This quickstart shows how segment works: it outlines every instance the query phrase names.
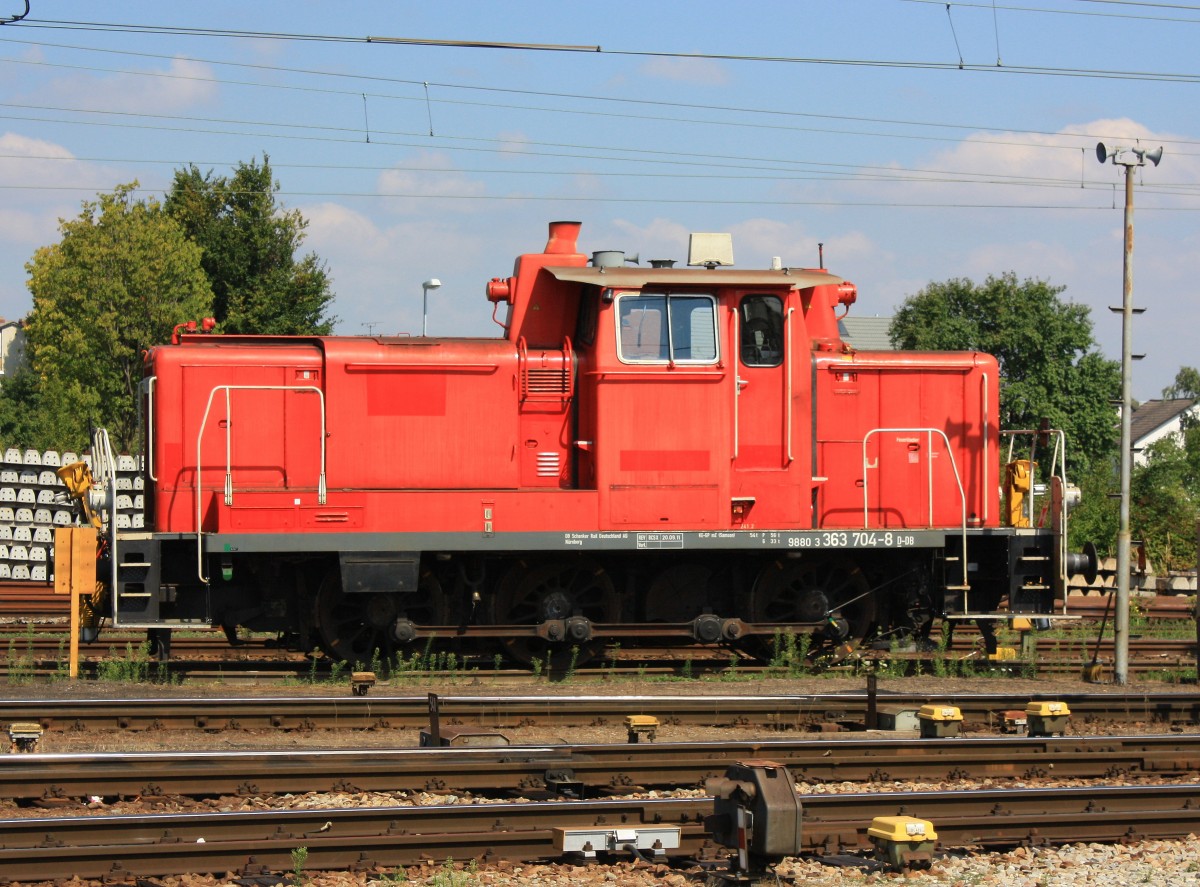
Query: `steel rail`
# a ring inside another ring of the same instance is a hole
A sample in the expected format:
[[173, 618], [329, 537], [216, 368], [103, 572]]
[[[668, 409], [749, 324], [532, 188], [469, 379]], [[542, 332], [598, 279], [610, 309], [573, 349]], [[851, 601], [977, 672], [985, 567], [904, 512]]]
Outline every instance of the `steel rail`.
[[[385, 696], [360, 697], [230, 697], [226, 698], [0, 699], [0, 724], [14, 721], [37, 722], [50, 731], [199, 729], [203, 730], [332, 729], [336, 730], [419, 728], [429, 723], [427, 696]], [[500, 729], [533, 725], [582, 726], [623, 725], [626, 715], [649, 714], [666, 723], [717, 726], [758, 726], [776, 729], [801, 729], [824, 722], [862, 717], [868, 704], [866, 692], [801, 695], [709, 695], [701, 696], [633, 695], [441, 696], [440, 709], [443, 725]], [[1076, 723], [1097, 719], [1165, 723], [1200, 723], [1200, 694], [1193, 692], [1167, 693], [1023, 694], [921, 694], [884, 692], [878, 696], [879, 704], [919, 707], [927, 703], [957, 706], [969, 723], [998, 724], [1000, 712], [1024, 707], [1029, 700], [1056, 700], [1068, 703]]]
[[695, 787], [739, 760], [766, 759], [788, 766], [794, 778], [806, 782], [884, 782], [897, 780], [1085, 778], [1188, 775], [1200, 771], [1200, 734], [1114, 737], [923, 739], [908, 738], [695, 743], [552, 745], [493, 748], [433, 748], [285, 751], [26, 754], [0, 756], [0, 798], [54, 804], [95, 796], [126, 797], [253, 795], [318, 792], [508, 792], [526, 798], [566, 792], [594, 797], [649, 788]]
[[[292, 868], [292, 850], [306, 847], [308, 869], [367, 870], [453, 859], [541, 859], [558, 857], [554, 844], [555, 828], [605, 827], [627, 829], [643, 825], [680, 824], [683, 856], [719, 854], [704, 833], [703, 818], [712, 812], [711, 798], [680, 800], [638, 800], [270, 811], [246, 813], [164, 814], [0, 820], [0, 870], [13, 881], [100, 877], [157, 876], [203, 871], [286, 871]], [[1200, 807], [1194, 804], [1196, 786], [1174, 786], [876, 793], [805, 796], [802, 832], [804, 853], [839, 853], [867, 848], [866, 830], [874, 816], [908, 814], [933, 821], [942, 847], [993, 847], [1020, 844], [1183, 837], [1200, 829]]]
[[[173, 639], [171, 659], [149, 665], [176, 680], [277, 680], [311, 677], [326, 678], [333, 673], [331, 662], [314, 660], [297, 651], [275, 646], [256, 638], [231, 648], [223, 635]], [[1113, 661], [1112, 639], [1068, 638], [1044, 638], [1039, 646], [1036, 661], [1014, 660], [987, 661], [970, 656], [978, 648], [979, 638], [968, 631], [959, 631], [950, 649], [928, 652], [861, 651], [864, 659], [893, 662], [970, 661], [974, 668], [1000, 672], [1033, 669], [1039, 675], [1079, 673], [1080, 663], [1096, 658], [1104, 664]], [[727, 650], [638, 647], [622, 649], [619, 658], [596, 667], [576, 669], [577, 677], [636, 677], [649, 662], [664, 673], [678, 675], [685, 666], [695, 676], [723, 672], [728, 666]], [[19, 673], [27, 677], [61, 674], [66, 632], [43, 632], [32, 636], [19, 625], [0, 626], [0, 644], [8, 636], [9, 661], [0, 663], [0, 675]], [[1130, 640], [1131, 669], [1140, 673], [1173, 671], [1180, 674], [1196, 667], [1194, 639], [1141, 638]], [[128, 649], [141, 647], [143, 640], [127, 634], [107, 636], [100, 649], [88, 652], [80, 667], [85, 677], [98, 674], [106, 662], [128, 658]], [[481, 681], [522, 679], [533, 680], [531, 671], [514, 667], [497, 671], [490, 660], [465, 660], [457, 671], [470, 674]], [[769, 675], [779, 670], [766, 665], [739, 665], [741, 673]], [[841, 664], [843, 670], [854, 666], [849, 662]]]

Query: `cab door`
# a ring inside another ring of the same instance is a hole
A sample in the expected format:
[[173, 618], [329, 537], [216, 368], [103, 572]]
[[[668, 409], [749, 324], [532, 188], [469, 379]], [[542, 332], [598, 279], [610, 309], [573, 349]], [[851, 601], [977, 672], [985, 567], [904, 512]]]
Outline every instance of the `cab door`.
[[784, 299], [778, 294], [747, 293], [740, 296], [735, 303], [733, 338], [737, 345], [734, 404], [735, 448], [732, 461], [735, 505], [740, 498], [746, 515], [744, 524], [761, 526], [801, 520], [802, 496], [788, 481], [790, 468], [797, 458], [790, 426], [795, 426], [794, 393], [787, 377], [795, 358], [788, 352], [787, 317]]
[[660, 291], [616, 293], [613, 307], [613, 362], [597, 367], [596, 409], [598, 433], [597, 478], [602, 492], [601, 507], [613, 526], [652, 529], [686, 528], [691, 529], [725, 528], [729, 520], [728, 464], [732, 441], [729, 434], [728, 361], [722, 359], [723, 331], [718, 328], [719, 298], [710, 292]]

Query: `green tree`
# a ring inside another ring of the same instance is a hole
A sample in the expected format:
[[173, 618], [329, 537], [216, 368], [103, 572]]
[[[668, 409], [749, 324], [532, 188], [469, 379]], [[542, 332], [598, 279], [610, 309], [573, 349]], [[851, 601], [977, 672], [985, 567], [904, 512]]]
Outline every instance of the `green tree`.
[[1167, 399], [1194, 398], [1200, 397], [1200, 370], [1189, 366], [1184, 366], [1179, 369], [1172, 385], [1162, 390], [1162, 398]]
[[205, 316], [211, 309], [212, 293], [200, 265], [200, 250], [156, 200], [135, 200], [136, 180], [83, 205], [79, 218], [60, 221], [61, 242], [38, 249], [26, 267], [34, 303], [26, 325], [29, 376], [18, 375], [4, 390], [0, 421], [30, 436], [21, 444], [35, 447], [82, 448], [87, 444], [93, 424], [108, 427], [114, 446], [133, 450], [137, 442], [137, 392], [143, 373], [143, 350], [166, 341], [177, 323]]
[[214, 292], [214, 315], [222, 332], [261, 334], [330, 334], [335, 318], [325, 315], [333, 299], [325, 265], [313, 252], [296, 259], [308, 223], [298, 210], [286, 210], [275, 201], [279, 186], [275, 181], [266, 154], [261, 162], [239, 163], [231, 178], [201, 171], [194, 165], [177, 170], [164, 206], [203, 250], [202, 264]]
[[1196, 564], [1196, 505], [1200, 500], [1200, 429], [1192, 428], [1183, 432], [1182, 437], [1168, 436], [1150, 445], [1145, 452], [1146, 462], [1134, 471], [1131, 478], [1131, 530], [1135, 538], [1145, 540], [1150, 559], [1160, 569], [1191, 569]]
[[0, 393], [0, 438], [6, 445], [33, 446], [43, 449], [58, 448], [62, 440], [77, 448], [78, 436], [74, 428], [70, 414], [43, 408], [38, 376], [26, 362], [5, 380]]
[[1111, 556], [1116, 554], [1116, 543], [1119, 527], [1119, 501], [1116, 497], [1119, 487], [1116, 463], [1109, 460], [1097, 462], [1080, 480], [1081, 502], [1071, 511], [1069, 523], [1069, 544], [1072, 551], [1079, 551], [1087, 541], [1095, 544], [1101, 556]]
[[[1147, 447], [1139, 464], [1133, 465], [1130, 488], [1130, 528], [1134, 539], [1145, 542], [1149, 558], [1156, 570], [1191, 569], [1196, 563], [1196, 522], [1200, 505], [1200, 426], [1184, 428], [1180, 435], [1163, 438]], [[1104, 555], [1114, 555], [1119, 521], [1119, 483], [1115, 465], [1100, 466], [1084, 477], [1081, 484], [1082, 502], [1072, 513], [1070, 525], [1072, 547], [1077, 548], [1087, 541], [1093, 541]]]
[[964, 278], [932, 283], [915, 295], [905, 299], [890, 328], [891, 341], [900, 348], [924, 350], [977, 350], [997, 356], [1000, 375], [1000, 421], [1003, 428], [1037, 428], [1043, 419], [1067, 433], [1069, 465], [1078, 471], [1112, 455], [1117, 435], [1116, 418], [1110, 402], [1120, 393], [1120, 366], [1097, 352], [1088, 308], [1059, 298], [1064, 288], [1031, 278], [1020, 282], [1012, 272], [988, 277], [981, 285]]

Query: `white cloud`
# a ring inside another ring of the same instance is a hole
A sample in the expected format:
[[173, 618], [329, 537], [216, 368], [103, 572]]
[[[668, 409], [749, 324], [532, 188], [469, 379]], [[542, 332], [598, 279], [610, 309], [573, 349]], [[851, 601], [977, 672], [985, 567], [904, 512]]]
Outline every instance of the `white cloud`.
[[716, 61], [708, 59], [692, 58], [653, 58], [639, 66], [638, 73], [647, 77], [706, 86], [722, 86], [727, 84], [730, 78], [725, 67]]
[[87, 110], [143, 114], [175, 114], [213, 102], [217, 96], [216, 76], [209, 64], [177, 57], [164, 69], [147, 69], [140, 72], [93, 74], [78, 74], [56, 79], [38, 92], [39, 103]]
[[[772, 258], [779, 256], [784, 266], [799, 267], [818, 267], [818, 242], [824, 242], [826, 255], [836, 266], [831, 270], [851, 276], [850, 268], [868, 260], [876, 263], [881, 257], [880, 251], [866, 234], [851, 230], [820, 237], [811, 234], [803, 222], [756, 217], [721, 226], [732, 235], [735, 266], [746, 268], [768, 268]], [[644, 261], [650, 258], [675, 258], [681, 267], [686, 261], [690, 234], [696, 230], [717, 230], [712, 228], [698, 229], [672, 219], [656, 218], [643, 226], [621, 219], [614, 221], [613, 226], [622, 240], [639, 249]]]
[[[489, 328], [487, 317], [490, 311], [482, 295], [484, 280], [475, 269], [489, 260], [495, 261], [496, 245], [489, 238], [449, 220], [430, 217], [383, 226], [366, 214], [340, 204], [324, 203], [299, 207], [309, 224], [305, 246], [327, 261], [337, 299], [331, 311], [340, 318], [339, 333], [364, 334], [369, 323], [377, 334], [419, 331], [421, 323], [421, 281], [436, 276], [444, 286], [429, 296], [429, 331], [435, 335], [491, 335], [500, 328]], [[498, 276], [508, 272], [504, 262], [492, 272]]]
[[[487, 191], [484, 183], [456, 169], [446, 153], [422, 151], [417, 153], [391, 169], [380, 174], [377, 183], [378, 192], [387, 197], [384, 206], [389, 210], [399, 213], [428, 212], [435, 203], [440, 211], [472, 212], [476, 209], [468, 198], [482, 197]], [[431, 201], [427, 198], [445, 198], [439, 201]]]
[[532, 140], [523, 132], [517, 132], [507, 131], [496, 134], [497, 150], [500, 157], [506, 159], [516, 159], [524, 155], [529, 148]]
[[[19, 185], [26, 189], [46, 187], [58, 188], [83, 184], [87, 176], [94, 175], [95, 167], [76, 161], [73, 154], [61, 145], [11, 132], [0, 135], [0, 182], [12, 185]], [[89, 184], [94, 184], [101, 180], [93, 179]]]
[[305, 245], [311, 248], [313, 243], [320, 243], [324, 247], [315, 251], [322, 255], [329, 249], [341, 251], [352, 249], [358, 256], [373, 258], [386, 255], [389, 247], [386, 236], [368, 216], [340, 204], [331, 203], [304, 206], [302, 213], [308, 222]]
[[[964, 262], [967, 276], [980, 282], [988, 276], [1011, 270], [1021, 279], [1032, 278], [1053, 282], [1069, 279], [1078, 273], [1078, 251], [1075, 247], [1062, 242], [1050, 242], [1038, 240], [1023, 241], [1008, 241], [983, 244], [969, 251]], [[1068, 291], [1066, 298], [1072, 297]]]
[[740, 266], [768, 267], [771, 259], [778, 256], [785, 267], [818, 267], [820, 260], [820, 244], [824, 245], [826, 264], [833, 266], [832, 270], [851, 276], [850, 269], [866, 261], [878, 262], [880, 258], [878, 250], [869, 237], [861, 232], [851, 230], [827, 236], [817, 236], [809, 233], [805, 224], [764, 218], [753, 218], [733, 225], [730, 230], [734, 237], [735, 262]]
[[74, 158], [73, 154], [61, 145], [11, 132], [0, 135], [0, 184], [15, 186], [6, 194], [5, 205], [0, 212], [0, 237], [6, 254], [15, 246], [22, 251], [58, 240], [58, 218], [77, 216], [81, 199], [89, 199], [98, 191], [112, 190], [110, 183], [115, 181], [113, 171]]
[[[1200, 159], [1184, 155], [1171, 156], [1169, 145], [1175, 137], [1168, 133], [1157, 133], [1134, 121], [1122, 118], [1067, 125], [1054, 133], [975, 133], [949, 148], [912, 164], [894, 165], [897, 173], [909, 177], [899, 182], [863, 181], [858, 190], [886, 199], [930, 203], [1054, 206], [1101, 206], [1112, 185], [1123, 181], [1123, 171], [1110, 163], [1101, 167], [1095, 152], [1097, 141], [1128, 147], [1138, 145], [1150, 149], [1167, 142], [1166, 156], [1171, 162], [1170, 182], [1200, 182]], [[1159, 194], [1154, 200], [1175, 201], [1174, 197]]]
[[631, 245], [630, 251], [635, 252], [640, 249], [641, 255], [647, 259], [654, 258], [676, 259], [680, 265], [686, 263], [689, 229], [683, 224], [670, 219], [657, 218], [642, 226], [624, 219], [614, 219], [610, 226], [620, 234], [623, 241]]

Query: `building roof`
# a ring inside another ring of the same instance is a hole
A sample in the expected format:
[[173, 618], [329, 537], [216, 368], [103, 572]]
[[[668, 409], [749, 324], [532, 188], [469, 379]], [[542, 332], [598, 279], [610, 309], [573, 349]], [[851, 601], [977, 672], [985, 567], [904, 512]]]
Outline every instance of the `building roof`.
[[1196, 403], [1196, 398], [1180, 398], [1165, 400], [1149, 400], [1139, 405], [1134, 411], [1131, 417], [1131, 437], [1134, 442], [1138, 441], [1165, 425], [1171, 422], [1187, 411]]
[[889, 351], [894, 350], [888, 334], [892, 321], [892, 317], [866, 317], [846, 316], [838, 321], [839, 333], [842, 339], [858, 350], [869, 351]]

